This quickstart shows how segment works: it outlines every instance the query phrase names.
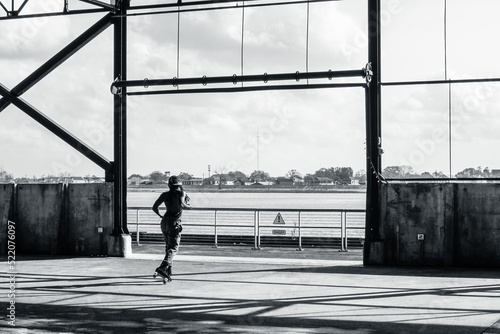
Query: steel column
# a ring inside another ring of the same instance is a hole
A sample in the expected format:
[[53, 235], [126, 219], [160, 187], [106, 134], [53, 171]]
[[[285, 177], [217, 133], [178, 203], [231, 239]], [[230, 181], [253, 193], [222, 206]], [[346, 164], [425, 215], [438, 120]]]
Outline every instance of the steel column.
[[[129, 233], [127, 226], [127, 204], [126, 197], [127, 193], [126, 160], [126, 99], [126, 88], [122, 88], [121, 93], [114, 95], [114, 161], [113, 166], [114, 180], [114, 226], [112, 234], [116, 236]], [[125, 1], [120, 4], [119, 13], [123, 15], [114, 20], [114, 77], [122, 80], [126, 80], [126, 50], [127, 46], [126, 23], [126, 12], [129, 1]]]
[[[121, 167], [122, 171], [121, 184], [122, 194], [121, 192], [122, 200], [122, 209], [121, 207], [123, 229], [126, 234], [129, 234], [127, 223], [127, 150], [128, 152], [127, 143], [127, 89], [122, 87], [123, 95], [121, 100], [122, 118], [122, 156]], [[127, 19], [126, 15], [130, 0], [122, 0], [121, 4], [120, 14], [123, 14], [122, 21], [122, 35], [121, 44], [122, 66], [122, 76], [123, 80], [127, 80], [127, 29], [128, 31], [127, 23]]]
[[381, 169], [381, 160], [380, 153], [381, 137], [380, 72], [380, 34], [381, 30], [380, 19], [380, 0], [367, 0], [368, 4], [368, 60], [372, 67], [372, 79], [366, 91], [366, 124], [367, 180], [366, 215], [365, 244], [363, 258], [364, 264], [369, 264], [371, 243], [375, 241], [380, 241], [379, 227], [380, 223], [379, 214], [379, 190], [378, 179]]

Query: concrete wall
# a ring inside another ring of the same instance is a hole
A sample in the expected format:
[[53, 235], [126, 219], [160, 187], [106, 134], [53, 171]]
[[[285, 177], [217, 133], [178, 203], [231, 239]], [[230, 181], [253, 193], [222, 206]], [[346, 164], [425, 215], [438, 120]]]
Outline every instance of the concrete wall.
[[101, 184], [36, 184], [0, 185], [0, 211], [1, 225], [0, 252], [4, 255], [6, 250], [4, 237], [7, 226], [7, 222], [2, 205], [10, 196], [11, 207], [8, 219], [16, 223], [16, 254], [85, 255], [107, 255], [108, 236], [111, 232], [113, 224], [112, 185], [105, 183]]
[[113, 227], [113, 187], [109, 184], [77, 184], [68, 184], [68, 191], [68, 225], [66, 238], [68, 246], [67, 253], [71, 254], [100, 255], [106, 255], [107, 251], [108, 235], [111, 234]]
[[61, 244], [59, 238], [59, 230], [64, 222], [64, 189], [63, 184], [18, 184], [15, 194], [15, 212], [14, 221], [16, 224], [16, 252], [23, 254], [29, 253], [48, 254], [54, 254], [61, 253]]
[[493, 267], [500, 268], [500, 184], [493, 184], [485, 186], [478, 184], [469, 184], [467, 185], [457, 185], [456, 208], [455, 220], [457, 221], [455, 233], [455, 263], [460, 266], [466, 266], [470, 267], [477, 266]]
[[[389, 265], [479, 267], [491, 267], [500, 268], [500, 185], [489, 183], [438, 183], [434, 184], [420, 183], [396, 184], [381, 184], [380, 199], [381, 236], [384, 248], [383, 263]], [[419, 235], [424, 237], [419, 239]]]

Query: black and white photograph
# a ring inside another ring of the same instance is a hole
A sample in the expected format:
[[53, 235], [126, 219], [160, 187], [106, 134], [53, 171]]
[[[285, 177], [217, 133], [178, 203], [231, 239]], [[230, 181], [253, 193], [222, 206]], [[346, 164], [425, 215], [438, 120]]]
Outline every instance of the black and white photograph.
[[0, 0], [0, 255], [1, 333], [134, 333], [435, 334], [500, 334], [500, 91], [499, 0]]

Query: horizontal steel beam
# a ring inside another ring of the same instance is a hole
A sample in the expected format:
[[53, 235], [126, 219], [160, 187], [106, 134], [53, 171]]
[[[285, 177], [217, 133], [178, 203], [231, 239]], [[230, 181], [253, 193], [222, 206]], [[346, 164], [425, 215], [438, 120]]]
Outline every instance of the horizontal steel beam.
[[79, 0], [82, 2], [98, 6], [102, 8], [103, 8], [114, 11], [114, 10], [118, 9], [116, 7], [112, 5], [101, 1], [95, 0]]
[[[248, 2], [256, 2], [260, 0], [246, 0], [245, 2], [241, 2], [238, 0], [232, 0], [212, 1], [208, 1], [173, 2], [165, 4], [142, 5], [136, 6], [132, 6], [128, 9], [132, 11], [137, 10], [168, 8], [173, 7], [178, 9], [160, 10], [141, 12], [137, 12], [129, 13], [122, 16], [139, 16], [148, 15], [165, 14], [189, 12], [207, 11], [246, 8], [295, 5], [309, 3], [311, 4], [316, 3], [339, 1], [344, 1], [342, 0], [297, 0], [274, 2], [254, 3], [248, 4]], [[212, 6], [216, 4], [220, 6]], [[185, 8], [188, 7], [194, 7], [195, 8]]]
[[17, 19], [25, 19], [45, 17], [49, 17], [73, 15], [85, 14], [102, 13], [108, 13], [109, 11], [104, 9], [98, 8], [91, 9], [87, 9], [77, 10], [68, 11], [64, 10], [60, 12], [49, 12], [34, 14], [28, 14], [18, 15], [12, 16], [12, 15], [0, 17], [0, 21], [10, 20]]
[[277, 74], [246, 75], [239, 76], [235, 74], [231, 76], [208, 77], [184, 78], [160, 79], [147, 79], [139, 80], [117, 81], [113, 82], [112, 87], [120, 88], [121, 87], [137, 87], [142, 86], [146, 88], [150, 86], [155, 86], [170, 85], [174, 86], [196, 84], [201, 84], [205, 85], [210, 84], [231, 83], [235, 84], [245, 82], [256, 82], [260, 81], [266, 83], [269, 81], [296, 80], [297, 81], [311, 79], [319, 79], [326, 78], [330, 79], [335, 78], [360, 77], [360, 78], [365, 77], [366, 69], [361, 69], [359, 70], [330, 71], [320, 72], [301, 72]]
[[203, 93], [223, 93], [246, 92], [256, 91], [279, 90], [295, 90], [310, 89], [333, 88], [366, 88], [368, 84], [362, 83], [333, 83], [331, 84], [307, 84], [275, 85], [254, 86], [238, 87], [229, 87], [209, 88], [187, 89], [175, 89], [151, 91], [127, 92], [127, 95], [133, 96], [134, 95], [159, 95], [180, 94]]
[[381, 86], [396, 86], [421, 85], [444, 84], [458, 84], [473, 83], [496, 82], [500, 82], [500, 78], [479, 78], [475, 79], [461, 79], [437, 80], [415, 81], [404, 81], [384, 82], [380, 82]]
[[[127, 10], [143, 10], [164, 8], [181, 6], [211, 6], [217, 4], [227, 4], [233, 3], [238, 4], [240, 8], [244, 6], [240, 0], [196, 0], [190, 1], [186, 0], [179, 2], [170, 2], [162, 4], [138, 5], [131, 5]], [[345, 1], [343, 0], [309, 0], [308, 2], [312, 3], [321, 2], [334, 2]], [[302, 2], [302, 0], [298, 0], [294, 1], [292, 0], [284, 3], [288, 4], [292, 4]], [[275, 1], [268, 4], [275, 5], [279, 5], [283, 4], [283, 1]], [[244, 2], [257, 2], [262, 0], [247, 0]]]
[[496, 177], [480, 177], [476, 178], [472, 177], [466, 177], [460, 178], [462, 177], [442, 178], [420, 178], [417, 177], [413, 178], [384, 178], [385, 181], [390, 182], [416, 183], [420, 182], [425, 183], [451, 183], [468, 182], [473, 181], [478, 183], [491, 182], [496, 182], [500, 181], [500, 178]]
[[0, 83], [0, 93], [8, 102], [13, 104], [51, 132], [67, 143], [109, 173], [112, 169], [112, 163], [83, 142], [74, 136], [41, 112], [20, 98], [14, 95], [4, 86]]
[[[208, 5], [221, 4], [234, 3], [241, 2], [238, 0], [196, 0], [192, 1], [184, 0], [179, 3], [177, 2], [171, 2], [155, 4], [141, 5], [131, 5], [127, 10], [145, 10], [165, 8], [171, 7], [186, 6], [199, 6]], [[250, 2], [260, 1], [258, 0], [246, 0]]]
[[[15, 96], [19, 96], [21, 95], [37, 83], [56, 68], [102, 32], [112, 24], [112, 15], [110, 12], [97, 22], [46, 62], [12, 89], [10, 93]], [[11, 103], [4, 98], [0, 100], [0, 112], [6, 108]]]

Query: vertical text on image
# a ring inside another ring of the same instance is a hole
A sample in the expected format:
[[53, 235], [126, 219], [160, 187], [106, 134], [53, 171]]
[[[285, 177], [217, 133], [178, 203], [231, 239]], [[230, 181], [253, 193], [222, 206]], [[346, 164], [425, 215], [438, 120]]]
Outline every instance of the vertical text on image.
[[16, 315], [15, 308], [16, 277], [15, 264], [15, 233], [16, 231], [15, 226], [15, 222], [8, 221], [8, 235], [7, 233], [8, 243], [7, 247], [8, 249], [8, 256], [7, 260], [9, 269], [9, 290], [8, 295], [9, 301], [9, 305], [7, 308], [7, 321], [10, 326], [15, 326]]

